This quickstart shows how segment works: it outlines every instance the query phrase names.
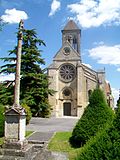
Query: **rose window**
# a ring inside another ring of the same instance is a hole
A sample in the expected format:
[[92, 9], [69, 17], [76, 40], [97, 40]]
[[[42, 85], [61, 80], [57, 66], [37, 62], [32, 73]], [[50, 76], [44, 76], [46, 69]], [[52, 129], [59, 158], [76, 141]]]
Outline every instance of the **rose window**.
[[75, 75], [75, 67], [73, 65], [69, 64], [65, 64], [61, 66], [59, 72], [60, 73], [60, 77], [63, 81], [68, 82], [72, 81], [74, 79]]

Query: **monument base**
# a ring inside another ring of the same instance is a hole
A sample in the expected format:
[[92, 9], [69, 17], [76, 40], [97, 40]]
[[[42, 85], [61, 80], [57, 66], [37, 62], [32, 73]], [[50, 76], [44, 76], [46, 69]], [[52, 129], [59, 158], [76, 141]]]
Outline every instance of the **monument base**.
[[16, 149], [20, 150], [26, 148], [27, 144], [28, 146], [28, 141], [25, 139], [24, 141], [20, 141], [11, 139], [8, 139], [4, 141], [3, 148], [10, 149]]
[[[46, 149], [47, 146], [44, 146], [44, 145], [40, 143], [41, 144], [36, 144], [32, 143], [34, 144], [28, 143], [26, 146], [26, 142], [24, 145], [18, 142], [10, 142], [8, 143], [9, 142], [5, 143], [2, 147], [1, 149], [0, 147], [0, 160], [46, 160], [50, 159], [54, 160], [53, 159], [51, 156], [51, 152]], [[19, 148], [24, 146], [24, 148], [20, 149]]]

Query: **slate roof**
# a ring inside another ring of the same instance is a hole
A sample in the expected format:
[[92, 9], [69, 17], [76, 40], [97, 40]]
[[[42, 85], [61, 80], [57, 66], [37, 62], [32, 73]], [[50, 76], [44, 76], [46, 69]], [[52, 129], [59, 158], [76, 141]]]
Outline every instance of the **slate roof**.
[[25, 109], [21, 107], [16, 108], [18, 107], [13, 107], [9, 109], [5, 112], [5, 115], [17, 115], [15, 114], [20, 115], [25, 115]]
[[68, 22], [65, 26], [63, 30], [80, 30], [76, 23], [72, 20], [68, 21]]

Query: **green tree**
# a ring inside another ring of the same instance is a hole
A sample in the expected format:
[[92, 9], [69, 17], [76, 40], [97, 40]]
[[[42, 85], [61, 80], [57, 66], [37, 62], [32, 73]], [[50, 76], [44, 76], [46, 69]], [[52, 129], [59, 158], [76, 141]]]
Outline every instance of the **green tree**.
[[[47, 112], [50, 110], [50, 106], [46, 100], [48, 98], [48, 94], [52, 94], [53, 93], [52, 91], [48, 89], [48, 78], [44, 68], [43, 70], [41, 67], [41, 66], [45, 64], [45, 62], [43, 58], [41, 56], [41, 50], [39, 50], [39, 46], [44, 45], [45, 47], [45, 43], [37, 37], [37, 34], [35, 30], [33, 29], [31, 30], [23, 30], [23, 35], [21, 63], [21, 92], [20, 99], [21, 103], [25, 103], [26, 104], [30, 107], [33, 114], [35, 116], [41, 115], [41, 113], [43, 110]], [[2, 58], [6, 64], [2, 66], [1, 67], [1, 73], [7, 74], [14, 73], [15, 73], [16, 65], [15, 63], [16, 61], [17, 46], [16, 45], [14, 49], [9, 51], [9, 57]], [[46, 110], [44, 110], [43, 103], [46, 105]], [[13, 94], [13, 90], [11, 88], [12, 91], [10, 96], [14, 95]], [[6, 100], [6, 105], [9, 104], [8, 100]], [[2, 97], [2, 96], [0, 93], [0, 101]], [[6, 88], [6, 94], [7, 92], [7, 91], [9, 87]], [[44, 115], [43, 112], [42, 115]]]
[[115, 117], [113, 121], [112, 125], [108, 125], [105, 129], [98, 133], [97, 134], [94, 138], [90, 139], [82, 149], [77, 158], [75, 159], [80, 160], [119, 160], [120, 158], [120, 105], [118, 105], [118, 109], [117, 109]]
[[114, 121], [114, 125], [116, 129], [120, 132], [120, 96], [118, 100], [117, 99], [117, 104], [116, 115], [116, 119]]
[[0, 105], [0, 136], [1, 138], [4, 134], [4, 129], [5, 115], [4, 116], [5, 109], [4, 107], [1, 103]]
[[9, 105], [12, 106], [13, 104], [13, 97], [14, 91], [13, 86], [13, 82], [7, 81], [8, 82], [0, 83], [0, 100], [1, 104], [5, 106], [5, 105]]
[[25, 109], [26, 117], [26, 125], [29, 124], [30, 120], [32, 116], [32, 114], [30, 108], [30, 107], [25, 104], [21, 104], [24, 109]]
[[117, 101], [117, 107], [119, 107], [120, 105], [120, 96], [119, 99]]
[[113, 118], [113, 112], [110, 107], [109, 108], [105, 100], [105, 98], [103, 92], [99, 89], [95, 89], [92, 93], [90, 97], [89, 104], [86, 108], [83, 115], [76, 125], [74, 129], [73, 128], [72, 137], [70, 139], [71, 144], [74, 146], [79, 147], [84, 145], [91, 137], [96, 135], [96, 133], [103, 129], [106, 125], [108, 123], [110, 123]]

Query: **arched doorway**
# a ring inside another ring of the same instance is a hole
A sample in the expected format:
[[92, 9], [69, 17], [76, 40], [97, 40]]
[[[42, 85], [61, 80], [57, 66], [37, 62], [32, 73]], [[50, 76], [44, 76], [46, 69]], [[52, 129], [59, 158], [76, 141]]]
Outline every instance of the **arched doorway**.
[[73, 115], [72, 111], [73, 113], [73, 99], [72, 101], [73, 94], [72, 89], [68, 87], [65, 87], [62, 92], [62, 96], [63, 100], [62, 105], [63, 103], [63, 116], [69, 116]]
[[63, 115], [66, 116], [71, 116], [71, 103], [70, 102], [66, 102], [64, 103], [63, 104]]

